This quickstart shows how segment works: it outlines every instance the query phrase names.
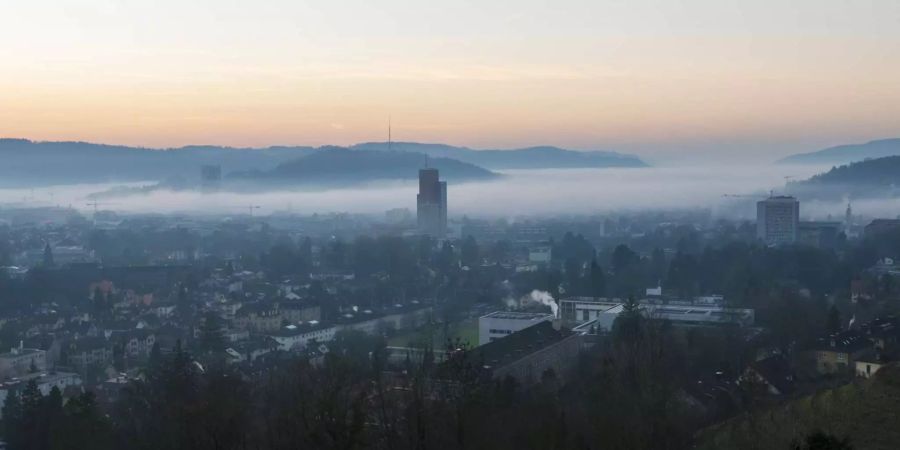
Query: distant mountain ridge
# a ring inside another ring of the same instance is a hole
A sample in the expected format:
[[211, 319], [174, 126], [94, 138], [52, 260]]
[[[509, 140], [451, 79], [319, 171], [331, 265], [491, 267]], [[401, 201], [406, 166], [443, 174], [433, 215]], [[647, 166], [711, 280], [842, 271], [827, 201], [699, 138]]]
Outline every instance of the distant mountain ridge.
[[500, 176], [482, 167], [448, 158], [433, 158], [421, 153], [388, 151], [353, 150], [337, 147], [319, 150], [305, 157], [285, 162], [268, 171], [256, 170], [230, 173], [227, 179], [228, 183], [245, 182], [308, 187], [328, 187], [343, 186], [380, 180], [417, 179], [418, 170], [425, 167], [437, 168], [441, 174], [441, 178], [453, 182], [457, 182], [494, 179]]
[[189, 146], [173, 149], [158, 149], [77, 142], [39, 142], [22, 139], [0, 139], [0, 183], [7, 185], [21, 183], [54, 184], [115, 182], [160, 180], [171, 177], [197, 178], [201, 166], [217, 164], [222, 167], [223, 172], [253, 168], [272, 168], [285, 161], [305, 156], [315, 151], [313, 147], [269, 147], [261, 149], [218, 147], [214, 146]]
[[[495, 170], [508, 169], [576, 168], [633, 167], [647, 167], [648, 164], [636, 156], [606, 151], [574, 151], [551, 146], [541, 146], [504, 150], [494, 150], [490, 149], [478, 150], [441, 144], [429, 144], [409, 142], [394, 142], [389, 145], [391, 150], [423, 153], [429, 156], [455, 159]], [[355, 150], [368, 150], [383, 151], [389, 148], [388, 142], [368, 142], [350, 146]]]
[[876, 140], [860, 144], [853, 144], [836, 146], [813, 152], [791, 155], [776, 162], [780, 164], [831, 164], [838, 165], [875, 158], [900, 155], [900, 137], [888, 139]]
[[[162, 180], [177, 177], [188, 179], [198, 179], [201, 165], [220, 165], [223, 173], [273, 170], [283, 163], [312, 155], [335, 147], [275, 146], [263, 148], [238, 148], [215, 146], [189, 146], [167, 149], [159, 149], [78, 142], [44, 142], [21, 139], [0, 139], [0, 186], [146, 181]], [[446, 158], [492, 169], [619, 167], [643, 167], [647, 165], [637, 157], [610, 152], [580, 152], [551, 147], [537, 147], [513, 150], [476, 150], [439, 144], [393, 143], [390, 148], [399, 152], [421, 153], [432, 158]], [[364, 143], [349, 147], [354, 151], [387, 151], [387, 143]]]

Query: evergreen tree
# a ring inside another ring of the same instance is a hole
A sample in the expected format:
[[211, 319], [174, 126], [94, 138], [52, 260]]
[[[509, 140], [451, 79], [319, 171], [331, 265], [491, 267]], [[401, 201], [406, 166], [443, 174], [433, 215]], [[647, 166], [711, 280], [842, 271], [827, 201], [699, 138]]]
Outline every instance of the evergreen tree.
[[23, 408], [20, 395], [16, 390], [10, 390], [7, 395], [2, 411], [3, 436], [11, 448], [22, 448], [22, 432]]
[[181, 284], [177, 286], [176, 309], [176, 314], [182, 319], [189, 319], [192, 315], [192, 305], [189, 291], [186, 285]]
[[590, 294], [595, 300], [605, 296], [606, 284], [605, 275], [603, 269], [599, 266], [596, 257], [592, 259], [590, 269]]
[[113, 365], [116, 371], [122, 373], [126, 371], [125, 350], [123, 343], [117, 343], [113, 345]]
[[45, 440], [51, 448], [60, 448], [64, 438], [57, 432], [64, 424], [66, 419], [64, 414], [62, 393], [58, 387], [54, 386], [43, 400], [42, 408], [39, 413], [38, 427], [41, 432], [41, 438]]
[[466, 237], [462, 244], [461, 251], [461, 260], [462, 264], [470, 267], [470, 269], [479, 265], [479, 248], [477, 242], [472, 235]]
[[157, 372], [161, 369], [163, 362], [163, 357], [161, 351], [159, 342], [155, 342], [151, 349], [148, 359], [147, 367], [147, 371], [151, 373]]
[[226, 343], [223, 334], [221, 320], [214, 312], [208, 312], [205, 316], [200, 328], [200, 333], [198, 341], [198, 347], [201, 352], [206, 353], [214, 353], [223, 351], [226, 347]]
[[43, 254], [43, 267], [54, 267], [54, 259], [51, 247], [48, 242], [45, 246]]
[[100, 291], [100, 286], [94, 288], [94, 292], [91, 296], [91, 307], [96, 317], [100, 317], [103, 313], [105, 307], [103, 299], [103, 295]]
[[574, 256], [566, 259], [564, 263], [565, 279], [567, 287], [567, 292], [572, 295], [579, 295], [581, 290], [582, 271], [583, 267], [581, 263]]
[[64, 405], [65, 424], [56, 434], [62, 438], [57, 448], [94, 450], [111, 449], [111, 427], [100, 411], [93, 393], [89, 391], [72, 398]]
[[629, 297], [627, 301], [623, 304], [623, 310], [615, 320], [613, 324], [612, 333], [613, 341], [631, 345], [637, 344], [640, 339], [642, 332], [644, 319], [641, 312], [638, 304], [633, 297]]
[[620, 243], [614, 250], [612, 256], [612, 264], [613, 270], [616, 274], [620, 274], [631, 265], [639, 261], [639, 256], [626, 245]]
[[43, 434], [41, 419], [44, 405], [44, 399], [37, 385], [36, 381], [32, 379], [27, 384], [21, 395], [22, 412], [20, 424], [20, 430], [23, 448], [42, 448], [46, 438]]
[[826, 327], [826, 332], [829, 334], [839, 333], [842, 329], [841, 318], [840, 312], [837, 308], [836, 305], [832, 304], [828, 311]]

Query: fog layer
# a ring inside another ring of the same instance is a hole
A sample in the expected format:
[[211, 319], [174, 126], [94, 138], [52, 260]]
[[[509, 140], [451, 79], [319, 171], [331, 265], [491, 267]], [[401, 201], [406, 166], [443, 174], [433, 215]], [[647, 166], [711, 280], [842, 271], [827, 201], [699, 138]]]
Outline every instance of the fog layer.
[[[784, 186], [785, 177], [805, 178], [826, 168], [816, 166], [720, 166], [623, 169], [570, 169], [505, 171], [503, 178], [497, 181], [449, 185], [448, 193], [451, 216], [463, 215], [495, 217], [601, 213], [620, 210], [711, 208], [723, 215], [751, 217], [755, 211], [742, 205], [773, 190], [777, 191]], [[121, 212], [240, 214], [249, 212], [252, 205], [254, 214], [264, 215], [280, 211], [289, 211], [300, 214], [340, 212], [379, 214], [391, 208], [415, 208], [417, 183], [411, 180], [385, 182], [354, 188], [313, 191], [281, 191], [246, 194], [228, 192], [204, 193], [193, 191], [159, 191], [144, 195], [124, 196], [100, 202], [97, 208]], [[0, 206], [69, 206], [87, 212], [95, 209], [87, 195], [108, 189], [110, 184], [58, 186], [36, 189], [0, 189]], [[874, 201], [854, 203], [855, 211], [881, 216], [894, 216], [900, 213], [900, 201]], [[823, 216], [829, 214], [842, 214], [846, 203], [804, 203], [803, 215]], [[742, 194], [750, 197], [722, 197], [726, 194]]]

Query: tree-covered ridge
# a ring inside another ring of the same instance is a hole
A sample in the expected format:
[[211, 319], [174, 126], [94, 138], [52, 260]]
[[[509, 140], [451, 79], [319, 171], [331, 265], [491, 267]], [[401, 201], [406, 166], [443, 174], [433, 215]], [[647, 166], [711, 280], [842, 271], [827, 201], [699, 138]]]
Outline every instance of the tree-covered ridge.
[[877, 140], [859, 144], [840, 145], [813, 152], [791, 155], [777, 162], [788, 164], [845, 164], [872, 158], [880, 158], [889, 156], [900, 155], [900, 138]]
[[[338, 149], [332, 146], [273, 146], [261, 148], [198, 145], [163, 149], [99, 144], [84, 142], [47, 142], [0, 138], [0, 185], [24, 185], [142, 181], [181, 178], [197, 180], [203, 165], [220, 165], [223, 174], [241, 171], [269, 171], [286, 162]], [[452, 163], [447, 162], [447, 169], [463, 171], [462, 165], [485, 167], [495, 169], [532, 168], [644, 167], [645, 163], [635, 156], [610, 152], [581, 152], [552, 147], [538, 147], [504, 150], [477, 150], [440, 144], [396, 143], [365, 143], [345, 148], [361, 159], [372, 158], [371, 152], [386, 153], [390, 150], [426, 155], [437, 161], [456, 160]], [[335, 157], [327, 154], [326, 159]]]
[[371, 150], [384, 151], [390, 149], [397, 151], [420, 153], [433, 157], [442, 157], [454, 159], [492, 169], [532, 169], [555, 168], [577, 168], [634, 167], [645, 167], [649, 165], [635, 155], [606, 151], [577, 151], [551, 146], [539, 146], [504, 150], [492, 149], [476, 150], [468, 148], [439, 144], [430, 144], [410, 142], [370, 142], [351, 146], [355, 150]]
[[813, 176], [804, 183], [808, 184], [836, 184], [882, 186], [886, 187], [900, 183], [900, 156], [892, 156], [883, 158], [871, 159], [831, 168], [828, 172]]
[[893, 197], [898, 193], [894, 190], [900, 183], [900, 156], [891, 156], [875, 159], [870, 159], [845, 165], [833, 167], [828, 171], [814, 176], [807, 180], [788, 183], [785, 190], [805, 200], [821, 199], [826, 200], [844, 200], [848, 199]]
[[339, 148], [331, 148], [318, 151], [308, 156], [282, 163], [272, 170], [234, 173], [228, 179], [301, 185], [325, 185], [336, 184], [341, 185], [390, 179], [415, 179], [418, 175], [418, 170], [425, 167], [431, 167], [439, 170], [443, 179], [456, 181], [493, 179], [498, 176], [493, 172], [471, 164], [447, 158], [432, 158], [424, 154], [404, 152], [355, 151]]

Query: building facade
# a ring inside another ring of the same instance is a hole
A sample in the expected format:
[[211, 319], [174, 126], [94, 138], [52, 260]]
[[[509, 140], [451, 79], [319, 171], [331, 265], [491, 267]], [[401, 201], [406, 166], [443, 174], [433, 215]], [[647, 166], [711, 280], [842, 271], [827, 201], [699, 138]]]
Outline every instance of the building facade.
[[768, 245], [776, 245], [791, 244], [797, 241], [799, 228], [799, 201], [791, 196], [773, 196], [757, 202], [757, 237]]
[[20, 376], [30, 372], [32, 368], [38, 371], [44, 371], [46, 368], [46, 351], [38, 349], [30, 349], [18, 347], [13, 349], [9, 352], [0, 354], [0, 379], [5, 379]]
[[427, 168], [419, 170], [419, 192], [417, 196], [417, 222], [419, 230], [423, 233], [443, 238], [447, 230], [447, 183], [439, 180], [439, 170], [432, 168]]
[[479, 318], [479, 345], [483, 345], [505, 337], [513, 333], [517, 332], [544, 322], [551, 322], [555, 318], [553, 314], [541, 313], [513, 312], [498, 311], [486, 315]]

